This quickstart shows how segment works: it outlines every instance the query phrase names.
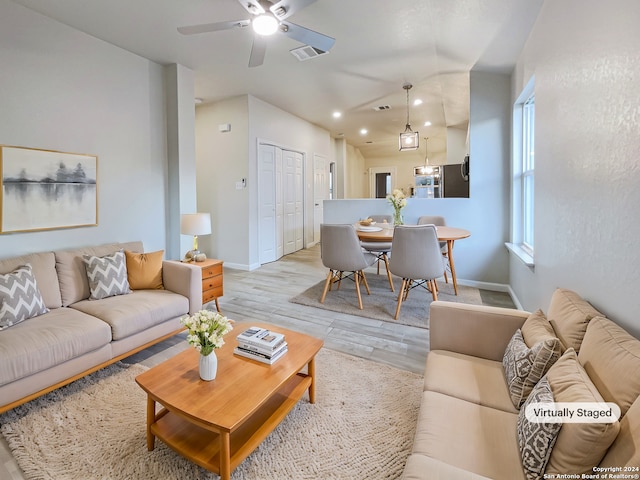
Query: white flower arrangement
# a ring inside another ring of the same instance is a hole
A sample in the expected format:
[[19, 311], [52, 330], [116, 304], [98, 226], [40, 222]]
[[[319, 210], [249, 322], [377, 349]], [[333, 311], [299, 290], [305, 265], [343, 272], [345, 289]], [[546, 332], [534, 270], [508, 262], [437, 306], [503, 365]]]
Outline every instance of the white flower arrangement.
[[393, 206], [394, 210], [394, 224], [398, 225], [403, 223], [402, 219], [401, 210], [406, 206], [407, 202], [406, 196], [402, 190], [398, 189], [394, 189], [391, 195], [389, 195], [386, 197], [389, 203]]
[[225, 344], [223, 336], [233, 329], [231, 320], [217, 312], [209, 310], [201, 310], [194, 315], [181, 318], [181, 322], [188, 330], [187, 341], [190, 345], [194, 346], [199, 353], [204, 356], [208, 356], [215, 349], [222, 347]]

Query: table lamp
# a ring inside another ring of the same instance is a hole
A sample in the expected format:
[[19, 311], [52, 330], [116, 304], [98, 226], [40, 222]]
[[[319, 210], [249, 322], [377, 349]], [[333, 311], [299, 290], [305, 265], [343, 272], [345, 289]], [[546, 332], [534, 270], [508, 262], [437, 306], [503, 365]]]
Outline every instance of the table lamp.
[[196, 257], [201, 253], [198, 249], [198, 235], [206, 235], [211, 234], [211, 218], [209, 213], [195, 213], [193, 214], [182, 214], [181, 217], [180, 233], [186, 235], [193, 235], [193, 249], [186, 253], [185, 258], [195, 259], [197, 262]]

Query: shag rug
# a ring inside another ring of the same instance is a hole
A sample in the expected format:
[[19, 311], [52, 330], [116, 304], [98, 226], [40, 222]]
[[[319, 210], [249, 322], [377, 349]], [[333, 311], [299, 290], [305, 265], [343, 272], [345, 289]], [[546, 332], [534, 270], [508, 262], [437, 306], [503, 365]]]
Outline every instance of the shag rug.
[[[423, 328], [428, 328], [429, 308], [432, 301], [432, 294], [421, 286], [412, 289], [409, 293], [407, 300], [403, 301], [398, 321], [394, 320], [398, 294], [402, 280], [398, 277], [392, 276], [395, 292], [391, 291], [385, 271], [381, 270], [380, 275], [365, 271], [366, 278], [372, 294], [367, 295], [365, 287], [361, 284], [361, 293], [363, 309], [359, 310], [355, 287], [355, 283], [350, 279], [343, 279], [339, 290], [334, 286], [327, 294], [324, 303], [319, 303], [324, 287], [325, 279], [292, 298], [290, 302], [332, 311]], [[475, 304], [483, 304], [478, 288], [458, 285], [458, 293], [457, 297], [449, 277], [449, 284], [438, 280], [438, 300], [444, 300], [453, 302]]]
[[[317, 378], [316, 403], [310, 405], [306, 395], [264, 442], [232, 473], [232, 480], [304, 479], [399, 479], [412, 446], [422, 389], [422, 376], [370, 361], [322, 348], [317, 357], [316, 368]], [[133, 379], [147, 368], [117, 363], [0, 416], [1, 431], [27, 479], [59, 480], [98, 479], [213, 480], [220, 477], [189, 462], [157, 440], [153, 452], [147, 451], [145, 429], [146, 395]]]

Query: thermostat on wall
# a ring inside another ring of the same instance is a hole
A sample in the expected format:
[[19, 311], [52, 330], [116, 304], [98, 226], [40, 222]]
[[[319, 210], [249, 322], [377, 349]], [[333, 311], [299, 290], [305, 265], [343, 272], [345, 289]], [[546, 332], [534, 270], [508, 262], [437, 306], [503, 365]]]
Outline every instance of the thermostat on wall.
[[229, 123], [225, 123], [227, 124], [219, 124], [219, 131], [222, 132], [229, 132], [231, 129], [231, 124]]

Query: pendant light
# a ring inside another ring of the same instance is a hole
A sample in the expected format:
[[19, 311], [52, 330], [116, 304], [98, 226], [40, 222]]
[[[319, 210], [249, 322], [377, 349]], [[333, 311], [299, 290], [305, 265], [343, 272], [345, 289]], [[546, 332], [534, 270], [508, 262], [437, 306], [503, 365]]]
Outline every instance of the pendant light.
[[434, 173], [434, 168], [429, 165], [428, 152], [428, 138], [424, 136], [425, 144], [425, 158], [423, 166], [419, 166], [414, 168], [414, 175], [430, 175]]
[[407, 117], [406, 124], [404, 132], [400, 133], [399, 138], [399, 150], [402, 151], [416, 150], [419, 146], [419, 132], [413, 132], [410, 125], [409, 116], [409, 91], [412, 87], [412, 83], [405, 83], [402, 88], [406, 90], [407, 112]]

